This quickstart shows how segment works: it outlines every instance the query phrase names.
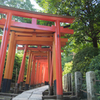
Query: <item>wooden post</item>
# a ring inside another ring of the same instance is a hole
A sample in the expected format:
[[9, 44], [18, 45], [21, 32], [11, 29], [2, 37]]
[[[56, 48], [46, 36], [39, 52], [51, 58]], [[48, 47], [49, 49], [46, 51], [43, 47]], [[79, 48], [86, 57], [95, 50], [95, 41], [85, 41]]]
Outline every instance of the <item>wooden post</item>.
[[5, 24], [4, 31], [2, 39], [1, 47], [0, 54], [0, 88], [1, 86], [2, 78], [4, 66], [5, 59], [7, 46], [9, 38], [10, 26], [11, 25], [12, 13], [8, 13], [7, 16], [6, 23]]
[[95, 83], [94, 79], [95, 81], [96, 79], [94, 71], [90, 71], [86, 73], [86, 78], [87, 92], [87, 100], [96, 100], [95, 92], [96, 92], [94, 87]]

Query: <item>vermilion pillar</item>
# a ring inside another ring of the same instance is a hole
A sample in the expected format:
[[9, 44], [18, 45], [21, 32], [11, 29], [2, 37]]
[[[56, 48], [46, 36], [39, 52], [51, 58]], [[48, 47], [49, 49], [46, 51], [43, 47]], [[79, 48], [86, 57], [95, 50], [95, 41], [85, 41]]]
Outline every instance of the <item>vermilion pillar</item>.
[[39, 84], [43, 83], [42, 82], [42, 65], [40, 61], [40, 66], [39, 77]]
[[[56, 62], [55, 49], [55, 38], [54, 38], [52, 51], [52, 58], [53, 70], [53, 77], [54, 89], [54, 95], [56, 95]], [[54, 35], [54, 37], [55, 37], [55, 36]]]
[[16, 49], [15, 44], [15, 32], [12, 32], [10, 37], [9, 46], [7, 58], [5, 70], [4, 75], [3, 83], [2, 88], [2, 92], [6, 92], [9, 91], [11, 82], [11, 78], [10, 80], [9, 76], [12, 76], [13, 66], [10, 65], [12, 64], [10, 63], [14, 63], [14, 59], [13, 62], [12, 61], [12, 57], [13, 57], [12, 53], [14, 53], [14, 55], [15, 55], [14, 51], [15, 53], [15, 47]]
[[35, 68], [35, 72], [34, 81], [34, 85], [36, 85], [36, 80], [37, 68], [37, 61], [36, 59]]
[[36, 61], [34, 55], [33, 57], [33, 62], [31, 75], [31, 80], [30, 85], [33, 86], [34, 84], [34, 80], [35, 82], [34, 78], [35, 80], [35, 63]]
[[10, 69], [9, 74], [10, 72], [8, 79], [8, 89], [7, 89], [9, 92], [11, 83], [13, 72], [14, 67], [13, 69], [14, 65], [15, 56], [16, 48], [16, 41], [14, 41], [13, 49], [12, 54], [10, 66]]
[[45, 76], [46, 70], [44, 64], [43, 65], [43, 83], [45, 83]]
[[27, 75], [25, 84], [25, 88], [28, 89], [29, 89], [30, 78], [31, 72], [32, 59], [32, 54], [30, 50], [29, 54], [29, 58], [27, 70]]
[[7, 15], [7, 18], [5, 24], [4, 31], [2, 39], [1, 47], [0, 58], [0, 88], [1, 86], [2, 78], [4, 65], [6, 53], [7, 46], [9, 37], [10, 28], [12, 16], [12, 13], [9, 12]]
[[57, 92], [57, 99], [62, 100], [63, 96], [62, 82], [62, 73], [61, 60], [61, 47], [60, 34], [60, 21], [57, 20], [56, 23], [56, 27], [55, 40], [55, 45], [56, 59], [56, 78]]
[[24, 74], [25, 66], [25, 62], [26, 58], [27, 48], [28, 46], [26, 44], [24, 51], [24, 53], [21, 65], [19, 74], [17, 83], [19, 86], [20, 82], [23, 82]]
[[49, 84], [50, 82], [50, 62], [51, 56], [50, 55], [50, 51], [47, 52], [48, 62], [48, 72]]
[[48, 67], [46, 62], [45, 64], [45, 85], [48, 85], [48, 80], [49, 82], [48, 77]]
[[38, 84], [38, 80], [39, 68], [39, 61], [37, 61], [37, 65], [36, 76], [36, 86]]
[[49, 82], [50, 80], [49, 85], [50, 83], [49, 95], [53, 95], [53, 60], [52, 51], [50, 51], [50, 78]]

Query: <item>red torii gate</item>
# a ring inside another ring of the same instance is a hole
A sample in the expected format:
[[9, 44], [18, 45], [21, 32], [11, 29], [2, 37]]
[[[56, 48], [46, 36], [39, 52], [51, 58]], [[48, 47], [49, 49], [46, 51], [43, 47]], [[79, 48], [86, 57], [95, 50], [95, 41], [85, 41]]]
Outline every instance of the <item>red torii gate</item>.
[[[3, 71], [5, 58], [7, 46], [9, 38], [10, 28], [11, 26], [15, 27], [28, 28], [33, 29], [33, 33], [35, 33], [35, 30], [43, 30], [48, 31], [48, 35], [49, 34], [52, 32], [54, 32], [54, 40], [55, 44], [53, 49], [55, 49], [55, 53], [56, 65], [56, 77], [57, 93], [57, 97], [59, 100], [61, 99], [63, 94], [62, 85], [62, 76], [61, 59], [61, 47], [60, 43], [61, 44], [60, 40], [61, 33], [66, 34], [66, 33], [73, 34], [73, 30], [66, 28], [60, 27], [60, 22], [71, 23], [72, 23], [74, 19], [73, 17], [65, 16], [67, 17], [63, 16], [53, 15], [40, 13], [34, 12], [23, 10], [21, 10], [9, 7], [0, 6], [0, 13], [8, 14], [7, 15], [7, 19], [1, 19], [0, 21], [0, 25], [5, 25], [4, 30], [1, 46], [0, 59], [0, 86], [1, 84], [1, 83]], [[32, 19], [32, 23], [31, 24], [18, 22], [12, 21], [12, 17], [13, 15], [16, 16], [31, 18]], [[55, 22], [55, 26], [47, 26], [37, 25], [36, 21], [38, 20], [36, 19], [42, 20], [51, 21]]]

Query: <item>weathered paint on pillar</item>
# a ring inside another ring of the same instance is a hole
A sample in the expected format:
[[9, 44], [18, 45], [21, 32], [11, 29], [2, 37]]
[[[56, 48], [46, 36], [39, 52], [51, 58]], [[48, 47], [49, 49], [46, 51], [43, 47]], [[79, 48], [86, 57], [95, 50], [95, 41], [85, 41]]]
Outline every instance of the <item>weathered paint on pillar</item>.
[[62, 83], [62, 72], [61, 59], [61, 47], [60, 34], [60, 21], [57, 20], [56, 23], [56, 27], [55, 40], [55, 47], [56, 61], [56, 78], [57, 92], [57, 99], [62, 99], [63, 97], [62, 98], [63, 94]]
[[86, 73], [86, 78], [87, 92], [87, 100], [97, 100], [95, 94], [96, 91], [94, 85], [96, 84], [94, 80], [96, 80], [95, 74], [94, 71], [90, 71]]
[[7, 46], [9, 37], [10, 28], [12, 16], [12, 13], [8, 13], [7, 15], [7, 19], [6, 20], [3, 34], [1, 46], [0, 59], [0, 88], [1, 86], [2, 78], [4, 66], [5, 59]]

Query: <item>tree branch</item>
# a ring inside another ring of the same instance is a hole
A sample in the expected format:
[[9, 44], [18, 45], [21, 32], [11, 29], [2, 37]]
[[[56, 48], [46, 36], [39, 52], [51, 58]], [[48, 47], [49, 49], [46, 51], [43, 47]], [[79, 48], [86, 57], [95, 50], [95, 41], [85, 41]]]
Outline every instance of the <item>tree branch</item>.
[[86, 37], [83, 37], [84, 40], [88, 42], [92, 42], [92, 40], [88, 40], [84, 38]]

